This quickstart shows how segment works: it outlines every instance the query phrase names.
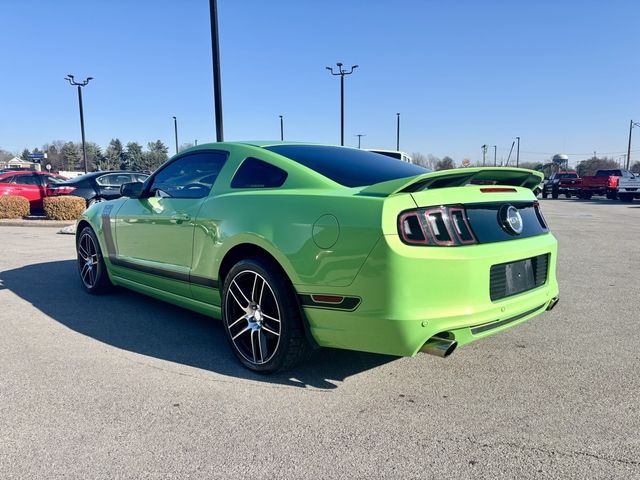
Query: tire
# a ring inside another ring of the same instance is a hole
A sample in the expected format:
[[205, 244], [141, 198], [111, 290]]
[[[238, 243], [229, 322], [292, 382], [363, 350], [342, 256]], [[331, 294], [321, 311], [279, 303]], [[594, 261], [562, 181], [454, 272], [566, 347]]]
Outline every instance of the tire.
[[568, 193], [565, 193], [565, 197], [568, 199], [570, 199], [572, 195], [570, 192], [566, 192]]
[[542, 196], [541, 194], [542, 199], [547, 199], [548, 195], [546, 191], [543, 191]]
[[553, 199], [558, 199], [559, 195], [559, 194], [558, 190], [554, 189], [553, 190], [551, 195]]
[[77, 238], [76, 245], [78, 270], [81, 282], [85, 290], [91, 294], [100, 294], [108, 292], [112, 287], [97, 238], [91, 227], [85, 227]]
[[272, 373], [289, 369], [311, 354], [311, 347], [305, 335], [302, 314], [294, 289], [277, 264], [264, 258], [249, 258], [240, 261], [232, 267], [225, 279], [222, 294], [222, 318], [225, 332], [231, 348], [238, 359], [246, 368], [259, 373]]
[[607, 192], [606, 194], [606, 198], [611, 200], [615, 200], [618, 197], [617, 192], [613, 191], [614, 192]]
[[634, 195], [632, 194], [620, 194], [619, 196], [619, 200], [622, 202], [627, 203], [631, 203], [633, 200], [634, 199]]

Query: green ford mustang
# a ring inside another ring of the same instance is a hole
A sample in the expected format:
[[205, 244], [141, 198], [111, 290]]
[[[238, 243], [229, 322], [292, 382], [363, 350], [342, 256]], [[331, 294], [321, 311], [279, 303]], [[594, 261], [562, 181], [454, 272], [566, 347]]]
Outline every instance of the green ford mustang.
[[272, 372], [291, 367], [315, 347], [322, 346], [406, 356], [424, 352], [447, 357], [455, 348], [525, 321], [555, 306], [559, 295], [555, 269], [557, 247], [531, 190], [542, 181], [541, 173], [516, 168], [471, 168], [434, 172], [368, 151], [341, 147], [297, 143], [231, 142], [201, 145], [174, 156], [143, 183], [122, 185], [123, 198], [90, 206], [79, 221], [76, 240], [79, 276], [88, 293], [103, 293], [115, 284], [222, 320], [232, 351], [245, 366], [258, 372]]

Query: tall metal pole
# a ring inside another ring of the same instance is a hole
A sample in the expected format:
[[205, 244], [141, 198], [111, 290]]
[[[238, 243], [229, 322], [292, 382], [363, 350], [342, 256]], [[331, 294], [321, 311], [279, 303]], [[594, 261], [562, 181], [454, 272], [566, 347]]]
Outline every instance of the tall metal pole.
[[515, 139], [512, 143], [508, 156], [506, 163], [506, 167], [507, 166], [509, 165], [510, 157], [512, 153], [513, 148], [516, 142], [515, 143]]
[[81, 87], [82, 86], [78, 85], [78, 92], [79, 106], [80, 116], [81, 130], [82, 146], [83, 156], [84, 170], [86, 174], [88, 170], [86, 148], [85, 136], [84, 121], [83, 111], [82, 92]]
[[494, 167], [498, 166], [497, 165], [497, 145], [494, 145]]
[[399, 147], [400, 129], [400, 113], [396, 113], [397, 118], [396, 145], [396, 151], [399, 151]]
[[359, 137], [358, 138], [358, 149], [362, 148], [361, 147], [361, 137], [366, 136], [365, 134], [356, 134], [355, 136]]
[[87, 85], [94, 77], [87, 77], [84, 81], [80, 82], [76, 82], [73, 75], [69, 74], [64, 78], [73, 86], [78, 86], [78, 94], [80, 117], [82, 142], [83, 160], [85, 173], [89, 172], [88, 171], [88, 164], [86, 152], [86, 146], [85, 135], [84, 122], [83, 109], [82, 92], [81, 88]]
[[283, 125], [283, 116], [281, 115], [279, 115], [280, 121], [280, 140], [282, 141], [284, 140]]
[[334, 72], [332, 67], [326, 67], [326, 69], [330, 71], [332, 75], [336, 76], [339, 75], [340, 77], [340, 93], [341, 101], [340, 99], [341, 121], [341, 145], [344, 146], [344, 76], [352, 74], [355, 68], [358, 68], [358, 65], [353, 65], [349, 71], [344, 70], [342, 67], [343, 63], [337, 62], [338, 71]]
[[516, 167], [519, 167], [519, 157], [520, 141], [520, 137], [518, 136], [516, 137], [517, 143], [517, 148], [516, 163]]
[[486, 162], [486, 154], [488, 146], [485, 144], [481, 146], [483, 158], [483, 162], [482, 163], [483, 167], [485, 166]]
[[640, 123], [636, 123], [631, 120], [630, 119], [630, 124], [628, 142], [628, 147], [626, 159], [626, 169], [630, 169], [631, 148], [632, 134], [632, 130], [634, 126], [640, 126]]
[[216, 129], [216, 138], [218, 142], [224, 141], [223, 128], [222, 101], [221, 84], [220, 63], [219, 40], [218, 25], [217, 0], [210, 0], [210, 15], [213, 68], [214, 98], [214, 102]]
[[177, 155], [178, 151], [178, 135], [177, 124], [177, 120], [176, 116], [171, 117], [174, 119], [174, 125], [175, 143], [175, 152]]

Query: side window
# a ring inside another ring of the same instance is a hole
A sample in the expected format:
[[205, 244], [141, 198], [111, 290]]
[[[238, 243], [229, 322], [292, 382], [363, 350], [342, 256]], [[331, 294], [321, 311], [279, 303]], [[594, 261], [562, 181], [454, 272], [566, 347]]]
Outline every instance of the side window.
[[0, 179], [0, 183], [12, 183], [12, 180], [16, 177], [14, 176], [9, 176]]
[[29, 185], [37, 185], [39, 184], [37, 178], [33, 175], [30, 174], [26, 175], [16, 175], [14, 184]]
[[244, 160], [231, 181], [231, 188], [276, 188], [283, 185], [288, 175], [286, 171], [268, 163], [258, 159], [250, 157]]
[[188, 154], [173, 161], [160, 170], [153, 179], [149, 189], [149, 193], [156, 196], [178, 198], [204, 198], [208, 195], [217, 177], [228, 157], [228, 153], [220, 151], [211, 151]]
[[140, 174], [133, 174], [133, 181], [136, 182], [144, 183], [144, 182], [148, 177], [148, 175]]

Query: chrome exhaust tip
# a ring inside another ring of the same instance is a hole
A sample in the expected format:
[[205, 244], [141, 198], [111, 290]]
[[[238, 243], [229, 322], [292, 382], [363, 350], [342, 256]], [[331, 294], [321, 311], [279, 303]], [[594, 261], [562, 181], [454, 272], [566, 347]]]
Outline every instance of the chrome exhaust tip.
[[445, 358], [452, 354], [457, 346], [457, 342], [446, 338], [435, 335], [427, 340], [423, 346], [421, 347], [420, 352], [429, 354], [437, 356], [441, 358]]
[[554, 297], [549, 303], [546, 309], [546, 311], [550, 311], [557, 305], [559, 301], [559, 297]]

